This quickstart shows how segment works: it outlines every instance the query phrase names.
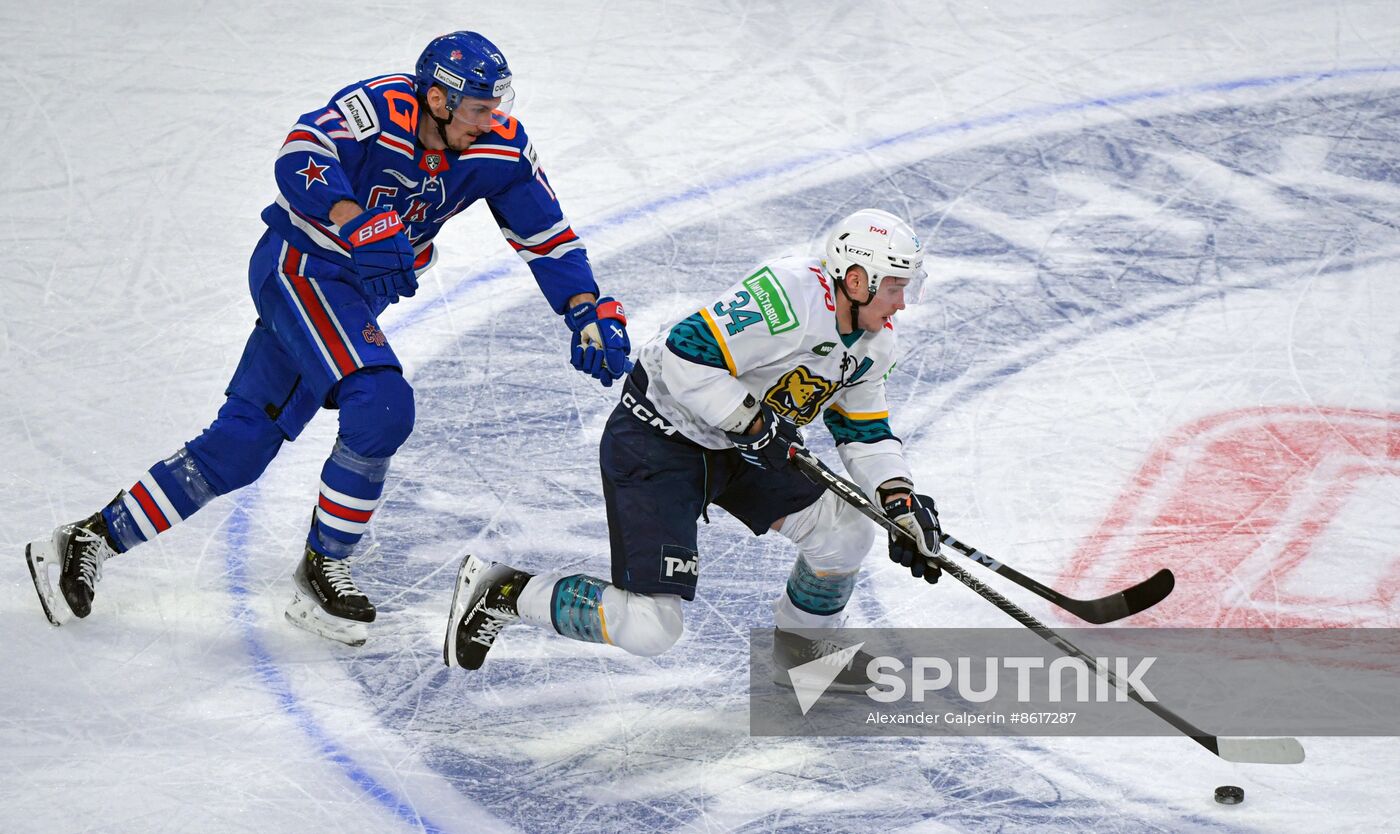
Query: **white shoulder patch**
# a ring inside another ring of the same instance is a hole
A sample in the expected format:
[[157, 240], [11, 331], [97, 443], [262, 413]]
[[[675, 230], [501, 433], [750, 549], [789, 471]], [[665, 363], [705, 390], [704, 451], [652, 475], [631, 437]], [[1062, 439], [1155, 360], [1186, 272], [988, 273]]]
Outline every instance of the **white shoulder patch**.
[[350, 92], [336, 100], [335, 104], [345, 119], [346, 124], [356, 140], [363, 140], [380, 132], [380, 128], [374, 107], [369, 95], [362, 87]]

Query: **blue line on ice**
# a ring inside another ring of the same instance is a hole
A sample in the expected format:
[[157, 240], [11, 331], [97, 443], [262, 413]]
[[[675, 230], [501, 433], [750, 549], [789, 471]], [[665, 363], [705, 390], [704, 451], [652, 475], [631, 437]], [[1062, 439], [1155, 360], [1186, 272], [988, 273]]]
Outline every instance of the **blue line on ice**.
[[233, 618], [240, 626], [242, 638], [257, 677], [275, 697], [281, 711], [291, 718], [321, 756], [340, 769], [351, 782], [397, 818], [415, 829], [432, 834], [443, 834], [444, 830], [415, 810], [412, 805], [362, 769], [320, 725], [300, 701], [259, 636], [257, 626], [258, 617], [249, 603], [254, 594], [249, 588], [247, 572], [248, 562], [244, 555], [250, 548], [251, 509], [256, 503], [257, 496], [255, 492], [236, 506], [229, 520], [226, 538], [229, 591], [233, 598]]
[[[1058, 104], [1045, 105], [950, 123], [939, 123], [846, 147], [815, 152], [751, 170], [717, 182], [696, 186], [625, 209], [578, 229], [582, 238], [621, 227], [673, 206], [681, 205], [754, 183], [769, 180], [825, 162], [831, 162], [883, 148], [900, 146], [935, 137], [1019, 122], [1029, 123], [1069, 113], [1112, 109], [1148, 101], [1165, 100], [1247, 89], [1261, 89], [1304, 83], [1400, 73], [1400, 65], [1381, 65], [1238, 79], [1135, 92]], [[395, 330], [405, 330], [421, 322], [436, 308], [478, 286], [505, 277], [522, 265], [512, 254], [496, 266], [465, 276], [447, 289], [442, 296], [407, 313], [395, 322]]]

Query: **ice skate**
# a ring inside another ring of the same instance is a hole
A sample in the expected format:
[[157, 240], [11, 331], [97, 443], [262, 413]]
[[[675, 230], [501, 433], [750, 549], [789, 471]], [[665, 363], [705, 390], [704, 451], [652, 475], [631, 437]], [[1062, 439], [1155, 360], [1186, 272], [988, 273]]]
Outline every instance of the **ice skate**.
[[[81, 521], [62, 525], [55, 529], [50, 538], [29, 543], [26, 547], [26, 558], [34, 585], [47, 618], [52, 625], [59, 626], [72, 619], [86, 617], [90, 612], [96, 585], [101, 578], [103, 562], [117, 553], [103, 515], [99, 512]], [[53, 582], [57, 573], [57, 587]]]
[[287, 620], [298, 627], [327, 638], [353, 646], [363, 645], [367, 641], [368, 625], [376, 619], [376, 608], [353, 582], [347, 560], [332, 559], [316, 551], [308, 545], [293, 577], [295, 588], [293, 598], [284, 611]]
[[842, 663], [841, 653], [848, 646], [837, 640], [838, 634], [815, 629], [798, 632], [774, 628], [773, 683], [786, 688], [794, 688], [789, 670], [814, 661], [840, 665], [841, 669], [826, 690], [834, 692], [863, 692], [875, 683], [867, 674], [868, 663], [874, 658], [864, 651], [857, 651]]
[[503, 564], [494, 563], [467, 555], [459, 569], [443, 649], [445, 665], [473, 670], [480, 668], [501, 630], [519, 619], [517, 600], [530, 575]]

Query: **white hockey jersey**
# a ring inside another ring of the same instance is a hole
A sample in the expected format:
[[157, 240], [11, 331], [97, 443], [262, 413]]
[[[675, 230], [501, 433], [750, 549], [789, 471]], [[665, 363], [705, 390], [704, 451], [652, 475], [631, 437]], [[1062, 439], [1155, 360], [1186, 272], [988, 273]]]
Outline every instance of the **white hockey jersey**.
[[666, 335], [645, 345], [637, 356], [648, 378], [647, 396], [658, 413], [688, 439], [711, 449], [733, 448], [720, 427], [733, 416], [749, 394], [802, 427], [821, 415], [835, 440], [845, 468], [873, 498], [877, 486], [895, 477], [913, 481], [899, 439], [891, 432], [884, 383], [894, 364], [895, 338], [893, 328], [843, 335], [838, 332], [833, 291], [816, 258], [786, 257], [765, 265], [724, 293], [719, 299], [673, 326]]

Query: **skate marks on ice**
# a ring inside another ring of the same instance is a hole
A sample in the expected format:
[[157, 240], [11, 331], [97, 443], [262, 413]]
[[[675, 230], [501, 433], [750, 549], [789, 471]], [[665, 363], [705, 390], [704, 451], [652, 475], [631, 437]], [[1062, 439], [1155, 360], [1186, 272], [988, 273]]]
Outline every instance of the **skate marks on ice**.
[[[1103, 786], [1040, 767], [1053, 753], [1032, 741], [775, 741], [748, 739], [744, 691], [747, 626], [768, 621], [768, 604], [784, 580], [792, 557], [779, 542], [750, 538], [729, 518], [702, 530], [701, 598], [687, 608], [687, 637], [666, 657], [645, 660], [520, 629], [508, 630], [484, 671], [467, 676], [419, 662], [437, 654], [437, 629], [392, 628], [436, 622], [445, 603], [441, 588], [420, 579], [437, 566], [412, 554], [426, 551], [438, 558], [455, 543], [532, 570], [559, 568], [607, 575], [606, 532], [596, 470], [596, 433], [613, 399], [561, 374], [545, 322], [530, 305], [510, 312], [495, 332], [517, 334], [478, 351], [479, 335], [415, 371], [415, 386], [438, 394], [423, 406], [415, 439], [404, 450], [377, 534], [383, 546], [410, 556], [365, 578], [366, 589], [383, 605], [388, 632], [344, 661], [387, 727], [395, 727], [447, 779], [502, 818], [529, 830], [564, 817], [585, 828], [661, 831], [713, 824], [736, 829], [826, 830], [939, 821], [956, 830], [1165, 830], [1182, 817], [1147, 800], [1105, 803], [1094, 796]], [[887, 205], [892, 191], [929, 240], [931, 281], [925, 306], [901, 314], [902, 361], [891, 383], [895, 409], [914, 456], [939, 442], [923, 436], [918, 417], [1013, 380], [1020, 371], [1076, 343], [1236, 292], [1278, 286], [1309, 275], [1345, 271], [1398, 246], [1396, 195], [1400, 172], [1390, 167], [1400, 116], [1395, 90], [1309, 97], [1153, 117], [954, 152], [909, 164], [878, 183], [835, 182], [702, 222], [599, 263], [599, 275], [626, 277], [626, 299], [634, 309], [684, 307], [716, 291], [784, 243], [804, 240], [832, 217], [869, 202]], [[858, 617], [879, 624], [884, 612], [862, 580]], [[829, 441], [811, 431], [816, 448], [829, 452]]]

